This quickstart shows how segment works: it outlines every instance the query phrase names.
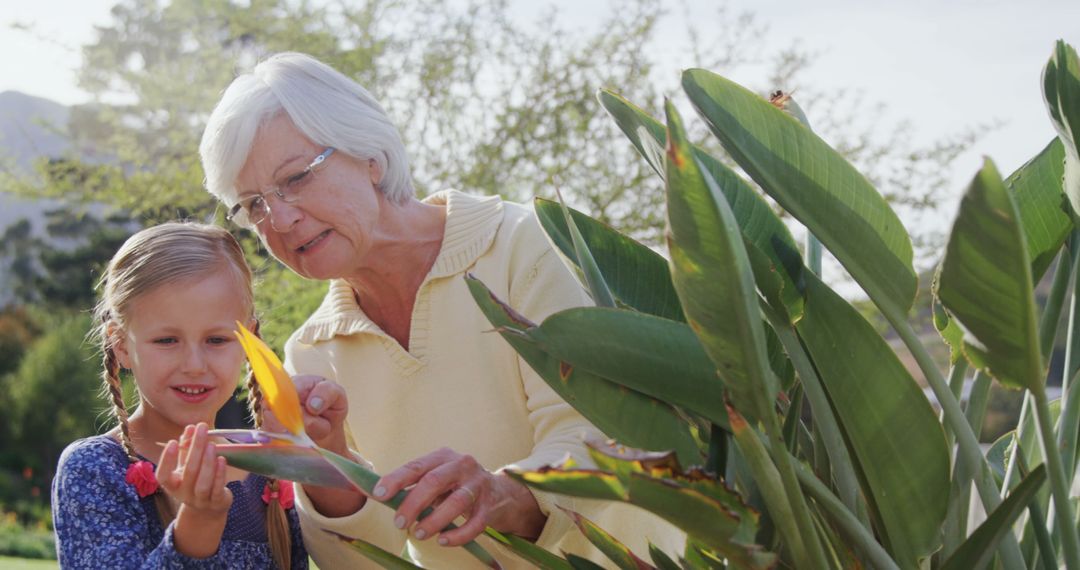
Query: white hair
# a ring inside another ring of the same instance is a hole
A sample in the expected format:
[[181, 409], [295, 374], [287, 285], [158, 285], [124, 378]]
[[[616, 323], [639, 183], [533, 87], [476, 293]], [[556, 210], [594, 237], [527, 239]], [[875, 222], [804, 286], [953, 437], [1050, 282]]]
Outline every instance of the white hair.
[[199, 148], [207, 190], [219, 199], [229, 204], [235, 203], [238, 192], [236, 181], [248, 157], [259, 129], [280, 113], [286, 114], [301, 133], [318, 145], [333, 147], [338, 151], [362, 160], [374, 159], [383, 175], [376, 187], [392, 202], [403, 203], [415, 195], [405, 149], [399, 133], [381, 106], [366, 89], [336, 70], [306, 54], [286, 52], [277, 54], [256, 65], [252, 72], [238, 76], [228, 87], [209, 118]]

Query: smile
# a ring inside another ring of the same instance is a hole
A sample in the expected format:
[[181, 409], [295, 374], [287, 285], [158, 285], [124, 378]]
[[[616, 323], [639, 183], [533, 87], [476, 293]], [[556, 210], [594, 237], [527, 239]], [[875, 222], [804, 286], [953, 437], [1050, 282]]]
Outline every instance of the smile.
[[174, 389], [185, 394], [192, 395], [199, 395], [204, 393], [212, 389], [208, 387], [175, 387]]
[[318, 235], [313, 239], [296, 249], [298, 252], [302, 253], [313, 247], [325, 239], [329, 234], [331, 230], [326, 230]]

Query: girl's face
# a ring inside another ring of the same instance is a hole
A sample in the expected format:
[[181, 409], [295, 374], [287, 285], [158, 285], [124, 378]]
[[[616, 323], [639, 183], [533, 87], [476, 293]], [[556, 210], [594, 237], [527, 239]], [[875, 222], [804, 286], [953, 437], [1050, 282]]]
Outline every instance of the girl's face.
[[233, 333], [237, 321], [253, 324], [241, 283], [229, 269], [221, 268], [190, 279], [161, 285], [135, 298], [130, 304], [126, 330], [118, 331], [115, 353], [121, 365], [132, 371], [141, 397], [139, 414], [146, 420], [171, 431], [202, 421], [212, 425], [217, 412], [233, 394], [245, 359], [242, 348]]

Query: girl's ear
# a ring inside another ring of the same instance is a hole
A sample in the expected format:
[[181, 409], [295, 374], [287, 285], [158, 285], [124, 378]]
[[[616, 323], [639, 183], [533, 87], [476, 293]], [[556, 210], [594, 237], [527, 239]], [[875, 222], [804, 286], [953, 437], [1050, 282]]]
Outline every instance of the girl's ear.
[[106, 333], [115, 355], [121, 367], [125, 369], [131, 369], [131, 358], [127, 343], [127, 337], [122, 328], [118, 326], [115, 322], [110, 322], [107, 326]]
[[252, 316], [249, 320], [244, 323], [245, 327], [254, 334], [258, 335], [259, 329], [259, 322], [257, 317]]

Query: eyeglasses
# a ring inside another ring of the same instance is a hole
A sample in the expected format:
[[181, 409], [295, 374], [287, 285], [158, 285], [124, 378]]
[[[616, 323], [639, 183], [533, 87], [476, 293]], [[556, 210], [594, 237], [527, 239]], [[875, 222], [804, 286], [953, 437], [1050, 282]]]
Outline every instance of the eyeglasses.
[[264, 221], [269, 215], [270, 211], [267, 200], [267, 195], [272, 193], [285, 203], [295, 203], [299, 201], [301, 192], [314, 178], [314, 174], [321, 169], [325, 162], [336, 150], [329, 146], [320, 154], [305, 168], [301, 171], [284, 178], [282, 182], [259, 193], [245, 197], [230, 208], [226, 218], [232, 222], [244, 227], [252, 227]]

